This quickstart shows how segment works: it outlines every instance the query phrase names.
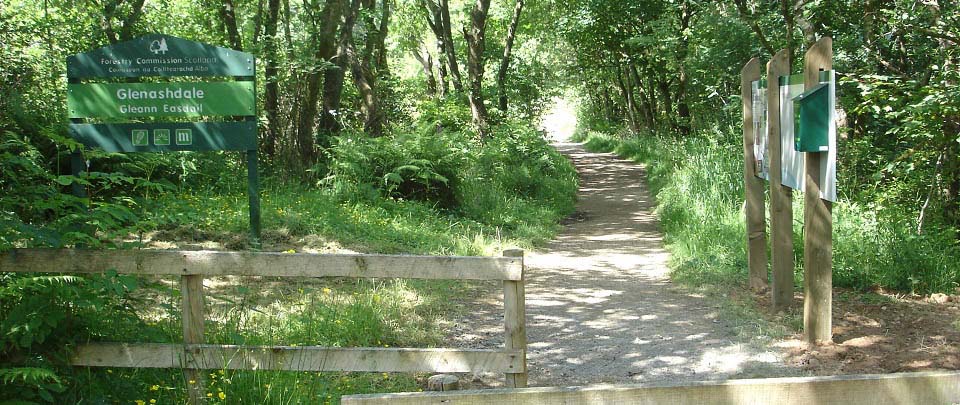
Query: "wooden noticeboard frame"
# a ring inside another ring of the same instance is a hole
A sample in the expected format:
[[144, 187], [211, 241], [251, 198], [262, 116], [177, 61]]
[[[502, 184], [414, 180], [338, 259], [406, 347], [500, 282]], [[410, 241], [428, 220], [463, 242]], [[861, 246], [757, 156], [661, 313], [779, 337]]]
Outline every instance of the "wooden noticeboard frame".
[[[758, 57], [748, 61], [741, 72], [742, 81], [745, 203], [749, 284], [754, 289], [764, 288], [767, 281], [766, 239], [764, 210], [764, 182], [756, 176], [757, 158], [750, 147], [758, 136], [767, 136], [771, 194], [770, 219], [773, 269], [772, 296], [773, 310], [780, 310], [792, 306], [794, 259], [793, 244], [792, 187], [803, 187], [804, 201], [804, 339], [811, 344], [823, 344], [832, 342], [832, 201], [836, 201], [836, 131], [833, 112], [835, 101], [835, 74], [832, 70], [832, 39], [825, 36], [811, 46], [805, 54], [803, 74], [790, 76], [790, 54], [785, 50], [778, 52], [767, 65], [767, 125], [765, 134], [757, 134], [752, 124], [754, 113], [752, 83], [761, 80]], [[804, 173], [801, 180], [795, 170], [800, 167], [794, 154], [784, 153], [791, 140], [781, 138], [792, 135], [795, 118], [787, 116], [796, 100], [792, 87], [801, 83], [801, 76], [805, 92], [817, 86], [827, 86], [827, 101], [820, 107], [825, 111], [828, 146], [814, 151], [806, 151], [802, 153]]]
[[[256, 74], [255, 58], [252, 54], [166, 35], [150, 34], [139, 38], [67, 57], [69, 134], [86, 147], [112, 152], [232, 151], [246, 152], [251, 235], [255, 246], [259, 244], [261, 225], [257, 145]], [[81, 153], [77, 150], [72, 157], [73, 174], [78, 175], [87, 167]], [[208, 79], [203, 81], [141, 81], [143, 77], [175, 78], [192, 77]], [[76, 183], [73, 193], [84, 197], [84, 190]], [[154, 117], [164, 117], [164, 122], [155, 122]]]

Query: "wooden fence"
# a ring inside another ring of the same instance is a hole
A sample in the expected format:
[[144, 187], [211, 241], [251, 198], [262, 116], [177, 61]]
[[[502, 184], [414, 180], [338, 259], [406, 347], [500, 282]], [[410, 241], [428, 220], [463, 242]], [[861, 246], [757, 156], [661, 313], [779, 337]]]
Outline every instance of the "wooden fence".
[[344, 405], [422, 405], [551, 404], [647, 404], [698, 405], [707, 404], [724, 405], [767, 404], [790, 405], [845, 405], [849, 404], [892, 405], [951, 405], [960, 404], [960, 371], [873, 375], [863, 375], [753, 379], [675, 383], [616, 385], [602, 385], [583, 387], [563, 387], [410, 393], [352, 395], [341, 398]]
[[[0, 272], [100, 273], [111, 269], [120, 274], [155, 275], [177, 275], [181, 277], [183, 344], [113, 343], [91, 343], [78, 346], [71, 364], [79, 366], [151, 368], [184, 368], [190, 380], [201, 381], [202, 373], [196, 370], [213, 369], [314, 371], [417, 372], [501, 372], [506, 374], [506, 386], [519, 388], [527, 385], [523, 250], [506, 250], [502, 257], [456, 257], [377, 255], [331, 255], [242, 252], [137, 250], [104, 251], [88, 250], [17, 249], [0, 254]], [[242, 346], [205, 344], [203, 277], [229, 276], [390, 278], [475, 280], [502, 280], [504, 291], [505, 348], [500, 350], [397, 348], [343, 348], [308, 346]], [[191, 403], [203, 399], [202, 384], [192, 384]]]

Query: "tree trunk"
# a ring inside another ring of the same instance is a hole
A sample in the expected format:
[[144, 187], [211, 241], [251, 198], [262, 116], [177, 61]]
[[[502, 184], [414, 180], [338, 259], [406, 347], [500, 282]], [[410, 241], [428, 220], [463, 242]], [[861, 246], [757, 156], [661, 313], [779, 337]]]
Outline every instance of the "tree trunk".
[[635, 134], [639, 134], [640, 130], [635, 114], [634, 99], [633, 100], [632, 87], [627, 76], [624, 74], [624, 70], [621, 66], [617, 66], [616, 77], [616, 81], [625, 103], [626, 115], [631, 132]]
[[227, 35], [227, 38], [231, 48], [239, 51], [243, 51], [241, 37], [239, 33], [235, 9], [232, 0], [222, 0], [221, 5], [219, 8], [220, 13], [219, 13]]
[[480, 138], [484, 139], [488, 134], [488, 115], [483, 98], [482, 89], [484, 70], [484, 59], [486, 19], [491, 0], [477, 0], [470, 14], [471, 22], [470, 27], [464, 27], [464, 35], [468, 48], [468, 54], [467, 63], [470, 89], [469, 100], [474, 125], [476, 126]]
[[321, 90], [321, 79], [326, 70], [320, 65], [333, 59], [335, 48], [335, 37], [339, 18], [342, 14], [342, 0], [327, 0], [320, 12], [320, 21], [313, 21], [312, 38], [314, 49], [314, 61], [317, 65], [313, 66], [306, 75], [306, 96], [301, 104], [296, 131], [300, 158], [303, 167], [309, 167], [316, 163], [318, 157], [317, 152], [317, 143], [322, 147], [329, 146], [329, 142], [326, 138], [319, 143], [315, 133]]
[[506, 113], [508, 109], [508, 98], [506, 92], [506, 80], [510, 62], [512, 50], [520, 17], [524, 4], [524, 0], [516, 0], [514, 12], [509, 26], [505, 43], [504, 53], [499, 68], [497, 75], [498, 101], [499, 109]]
[[794, 23], [794, 17], [792, 4], [792, 0], [781, 0], [780, 4], [781, 8], [781, 13], [785, 23], [784, 36], [785, 48], [790, 61], [803, 60], [795, 58], [793, 45]]
[[631, 64], [629, 67], [629, 72], [638, 90], [638, 93], [640, 100], [638, 104], [641, 112], [644, 116], [645, 126], [650, 129], [655, 129], [656, 120], [655, 117], [655, 102], [643, 86], [643, 82], [639, 75], [635, 66]]
[[283, 23], [285, 42], [285, 47], [287, 55], [288, 60], [292, 60], [295, 58], [293, 41], [290, 27], [291, 21], [292, 16], [289, 4], [289, 0], [283, 0], [283, 13], [284, 17], [283, 19], [284, 23]]
[[320, 133], [318, 138], [323, 148], [330, 145], [324, 143], [340, 130], [340, 124], [337, 118], [340, 113], [341, 101], [346, 69], [348, 65], [347, 48], [346, 44], [352, 41], [352, 34], [359, 5], [356, 1], [346, 0], [341, 0], [341, 13], [335, 17], [337, 22], [343, 16], [343, 22], [340, 27], [336, 54], [331, 61], [335, 66], [324, 71], [324, 79], [322, 99], [322, 108], [318, 125]]
[[[443, 44], [445, 51], [447, 61], [448, 69], [454, 89], [458, 92], [463, 92], [462, 80], [462, 76], [459, 69], [453, 40], [448, 0], [440, 0], [439, 5], [439, 9], [441, 17], [441, 26], [443, 37]], [[487, 0], [487, 4], [489, 5], [489, 0]]]
[[804, 39], [804, 48], [808, 48], [814, 44], [818, 40], [818, 35], [816, 31], [816, 27], [804, 16], [804, 9], [803, 5], [807, 2], [802, 0], [796, 0], [793, 11], [795, 20], [801, 29]]
[[[370, 67], [373, 48], [370, 41], [377, 41], [376, 35], [369, 35], [370, 21], [365, 21], [367, 35], [364, 55], [358, 55], [352, 37], [352, 28], [355, 24], [358, 10], [362, 0], [354, 0], [350, 11], [346, 17], [344, 27], [350, 26], [351, 30], [342, 30], [341, 42], [345, 47], [345, 55], [356, 87], [361, 96], [361, 111], [364, 117], [364, 130], [369, 136], [376, 137], [382, 136], [384, 131], [383, 126], [384, 122], [376, 87], [376, 76]], [[368, 11], [372, 11], [369, 7], [373, 2], [364, 2]]]
[[266, 80], [264, 106], [267, 120], [267, 130], [263, 141], [263, 152], [268, 157], [274, 157], [277, 151], [277, 147], [280, 137], [279, 106], [278, 65], [278, 57], [276, 36], [278, 27], [280, 0], [268, 0], [267, 15], [264, 28], [264, 53], [266, 61], [265, 74]]
[[432, 0], [421, 0], [420, 3], [424, 11], [425, 19], [435, 38], [438, 52], [438, 72], [440, 85], [439, 94], [442, 98], [448, 91], [446, 57], [445, 37], [443, 29], [442, 16], [439, 6]]
[[263, 23], [263, 12], [264, 14], [263, 0], [258, 0], [257, 7], [257, 11], [254, 17], [254, 32], [253, 37], [255, 41], [259, 40], [261, 34]]
[[676, 129], [676, 120], [674, 119], [673, 108], [673, 101], [670, 89], [670, 82], [666, 77], [661, 76], [657, 78], [657, 85], [663, 101], [663, 109], [668, 122], [671, 128]]
[[389, 23], [391, 16], [390, 0], [382, 0], [382, 12], [378, 32], [376, 47], [376, 53], [374, 62], [376, 69], [379, 78], [385, 78], [390, 76], [387, 58], [387, 52], [385, 44], [389, 28]]
[[[411, 51], [414, 57], [421, 65], [426, 78], [426, 94], [430, 96], [435, 96], [437, 93], [437, 83], [433, 71], [433, 60], [429, 51], [421, 43]], [[423, 55], [421, 55], [421, 49], [423, 49]]]
[[449, 86], [447, 70], [446, 65], [444, 62], [445, 59], [442, 48], [438, 54], [437, 64], [439, 85], [438, 92], [438, 96], [443, 97], [449, 93]]
[[688, 102], [687, 101], [687, 89], [688, 79], [685, 67], [685, 61], [688, 54], [689, 42], [689, 38], [687, 34], [692, 19], [696, 11], [689, 0], [685, 0], [681, 2], [680, 11], [680, 37], [677, 47], [678, 79], [676, 97], [677, 105], [678, 129], [681, 135], [685, 136], [690, 134], [691, 128], [691, 116]]

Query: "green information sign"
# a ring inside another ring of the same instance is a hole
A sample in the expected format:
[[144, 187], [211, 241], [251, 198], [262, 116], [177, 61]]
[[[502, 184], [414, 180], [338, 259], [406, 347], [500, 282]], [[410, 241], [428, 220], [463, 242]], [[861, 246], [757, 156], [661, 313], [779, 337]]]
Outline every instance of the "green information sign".
[[68, 110], [70, 118], [117, 118], [162, 116], [175, 117], [226, 116], [250, 116], [255, 114], [255, 101], [254, 84], [250, 81], [231, 82], [157, 83], [100, 83], [68, 84]]
[[[255, 59], [252, 54], [160, 34], [151, 35], [67, 57], [68, 94], [67, 101], [70, 135], [83, 145], [112, 152], [223, 151], [245, 151], [247, 156], [248, 186], [251, 231], [255, 245], [259, 245], [260, 223], [255, 76]], [[213, 77], [212, 81], [198, 82], [173, 81], [143, 83], [136, 78], [147, 77]], [[150, 117], [175, 117], [187, 122], [139, 123], [139, 119]], [[85, 170], [84, 160], [79, 151], [72, 156], [73, 173], [78, 174]], [[206, 117], [229, 117], [224, 121], [199, 121]], [[76, 184], [73, 192], [82, 197], [85, 191]]]

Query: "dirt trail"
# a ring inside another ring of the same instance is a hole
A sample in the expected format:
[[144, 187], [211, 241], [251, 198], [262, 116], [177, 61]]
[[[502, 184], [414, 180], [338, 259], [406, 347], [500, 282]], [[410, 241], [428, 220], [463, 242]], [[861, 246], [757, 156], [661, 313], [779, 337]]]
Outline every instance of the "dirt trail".
[[[652, 211], [655, 205], [644, 183], [645, 175], [642, 166], [619, 159], [611, 154], [585, 152], [581, 144], [559, 143], [555, 146], [573, 161], [580, 173], [581, 185], [577, 211], [560, 234], [542, 250], [527, 253], [526, 303], [527, 307], [528, 362], [531, 386], [558, 386], [608, 383], [709, 380], [713, 379], [781, 376], [801, 374], [798, 369], [784, 365], [781, 353], [738, 341], [734, 330], [721, 319], [717, 306], [706, 299], [673, 286], [667, 276], [668, 253], [663, 249], [662, 234]], [[492, 295], [456, 325], [454, 338], [462, 347], [496, 347], [502, 344], [502, 315], [498, 294]], [[478, 385], [495, 385], [503, 376], [484, 376], [473, 380]]]

